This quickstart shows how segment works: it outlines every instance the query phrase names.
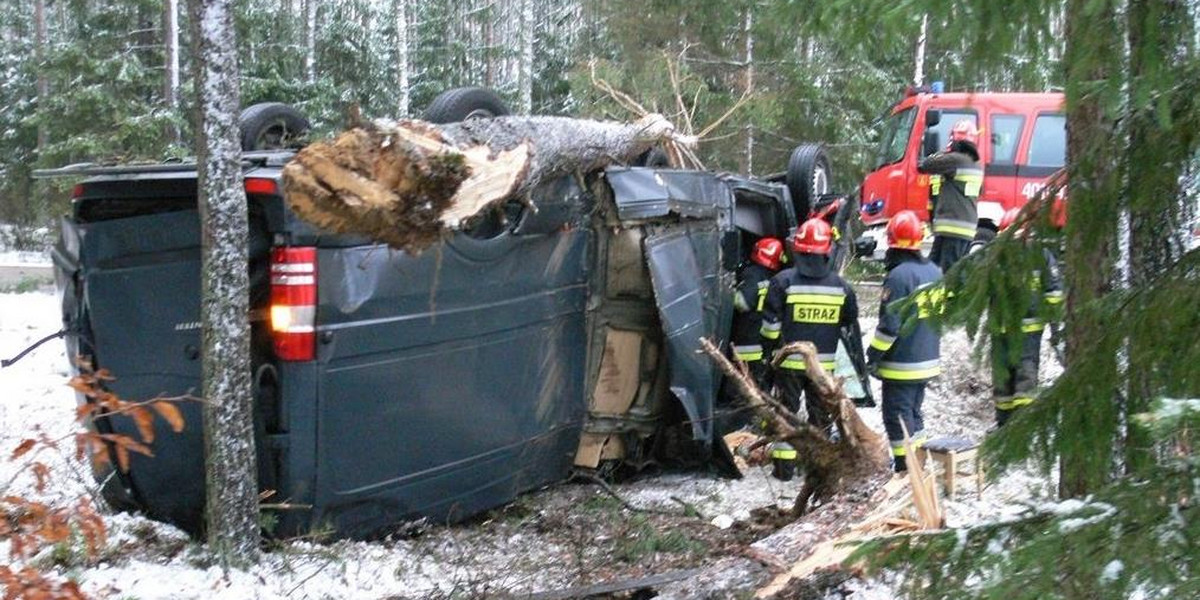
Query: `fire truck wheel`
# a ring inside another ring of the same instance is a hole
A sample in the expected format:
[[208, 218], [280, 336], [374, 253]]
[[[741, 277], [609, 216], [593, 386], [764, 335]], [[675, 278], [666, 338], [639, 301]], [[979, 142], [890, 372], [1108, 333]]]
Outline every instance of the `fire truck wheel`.
[[829, 193], [832, 185], [830, 162], [822, 144], [802, 144], [794, 149], [790, 157], [786, 174], [786, 183], [794, 205], [797, 219], [801, 221], [806, 219], [815, 200], [822, 195]]
[[476, 119], [486, 119], [510, 114], [510, 110], [496, 93], [489, 89], [477, 87], [462, 87], [445, 91], [436, 97], [424, 111], [422, 118], [429, 122], [439, 124], [451, 123]]

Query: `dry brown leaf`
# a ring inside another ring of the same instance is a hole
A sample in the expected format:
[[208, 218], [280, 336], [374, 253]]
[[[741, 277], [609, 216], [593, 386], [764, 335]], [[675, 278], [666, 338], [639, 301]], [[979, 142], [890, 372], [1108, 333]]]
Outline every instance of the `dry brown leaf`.
[[19, 458], [31, 450], [32, 450], [36, 443], [36, 440], [32, 439], [24, 439], [13, 451], [10, 460], [14, 460]]
[[168, 422], [174, 432], [178, 433], [184, 430], [184, 419], [180, 410], [173, 402], [163, 400], [152, 403], [151, 406], [162, 418]]
[[128, 411], [129, 415], [134, 421], [142, 441], [148, 444], [153, 443], [155, 435], [153, 423], [154, 417], [152, 412], [140, 406], [131, 406]]
[[49, 476], [49, 468], [44, 463], [36, 462], [32, 465], [32, 471], [35, 477], [35, 490], [40, 493], [44, 492], [45, 486]]

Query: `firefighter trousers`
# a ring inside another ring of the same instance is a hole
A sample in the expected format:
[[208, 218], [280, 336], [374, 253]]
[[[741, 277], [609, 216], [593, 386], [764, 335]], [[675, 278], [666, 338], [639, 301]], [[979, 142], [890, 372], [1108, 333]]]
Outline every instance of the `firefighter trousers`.
[[884, 425], [892, 452], [894, 468], [898, 472], [906, 470], [904, 459], [906, 452], [904, 444], [905, 429], [914, 446], [919, 446], [924, 440], [924, 425], [922, 411], [926, 382], [902, 382], [882, 380], [882, 412]]
[[992, 369], [993, 399], [995, 407], [997, 426], [1003, 426], [1016, 410], [1033, 402], [1037, 392], [1042, 330], [1024, 334], [1019, 342], [1021, 346], [1017, 355], [1013, 355], [1011, 346], [1013, 342], [1000, 335], [994, 336], [992, 342]]
[[781, 369], [774, 378], [783, 401], [791, 412], [797, 412], [800, 406], [800, 398], [804, 397], [808, 423], [828, 433], [833, 420], [822, 404], [820, 394], [816, 386], [803, 370]]
[[964, 238], [940, 235], [935, 235], [929, 258], [934, 263], [945, 273], [959, 260], [968, 254], [972, 241]]

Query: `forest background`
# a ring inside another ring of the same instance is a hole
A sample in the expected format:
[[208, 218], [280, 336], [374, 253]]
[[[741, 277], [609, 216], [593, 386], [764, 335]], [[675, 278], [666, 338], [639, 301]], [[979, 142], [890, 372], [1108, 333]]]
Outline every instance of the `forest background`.
[[[863, 29], [807, 2], [734, 0], [243, 0], [236, 2], [242, 106], [269, 101], [291, 103], [312, 120], [317, 137], [342, 128], [352, 105], [366, 118], [417, 116], [441, 91], [469, 84], [494, 88], [516, 112], [622, 119], [633, 117], [593, 83], [599, 78], [679, 123], [690, 120], [698, 130], [716, 121], [740, 100], [741, 106], [707, 135], [699, 151], [709, 168], [755, 174], [783, 171], [790, 149], [802, 142], [825, 142], [833, 160], [837, 189], [850, 192], [875, 160], [876, 125], [910, 82], [945, 81], [947, 91], [1047, 91], [1059, 86], [1062, 26], [1058, 11], [1048, 11], [1041, 36], [1012, 44], [999, 59], [972, 65], [973, 38], [956, 25], [957, 11], [887, 15], [885, 28]], [[177, 0], [90, 1], [80, 0], [0, 0], [0, 221], [20, 225], [6, 230], [9, 247], [44, 245], [67, 201], [66, 182], [33, 181], [31, 171], [81, 162], [107, 163], [172, 159], [192, 154], [194, 94], [188, 76], [193, 65], [187, 13]]]

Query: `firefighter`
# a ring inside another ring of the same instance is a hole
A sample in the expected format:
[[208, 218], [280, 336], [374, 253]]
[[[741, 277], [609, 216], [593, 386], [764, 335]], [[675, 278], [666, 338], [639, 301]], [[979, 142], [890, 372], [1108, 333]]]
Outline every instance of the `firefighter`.
[[870, 371], [882, 381], [882, 407], [884, 424], [892, 451], [895, 472], [906, 472], [904, 437], [906, 432], [915, 446], [920, 446], [925, 438], [922, 408], [926, 382], [940, 374], [940, 336], [929, 322], [929, 317], [942, 308], [941, 288], [935, 285], [941, 280], [942, 272], [937, 266], [922, 256], [920, 246], [923, 236], [922, 222], [914, 211], [904, 210], [893, 216], [887, 226], [888, 249], [884, 260], [887, 270], [881, 295], [879, 324], [867, 351]]
[[762, 389], [769, 389], [768, 370], [765, 361], [760, 336], [763, 309], [770, 279], [781, 269], [784, 252], [783, 244], [778, 238], [764, 237], [755, 242], [750, 258], [751, 262], [743, 268], [733, 301], [735, 312], [732, 328], [731, 341], [735, 358], [746, 364], [753, 379]]
[[948, 271], [953, 264], [966, 255], [975, 236], [977, 221], [977, 202], [983, 182], [983, 171], [977, 146], [978, 132], [972, 122], [964, 119], [957, 122], [950, 131], [950, 141], [945, 151], [934, 154], [921, 161], [917, 168], [920, 173], [930, 174], [930, 193], [931, 217], [934, 240], [930, 258], [943, 272]]
[[[1002, 333], [993, 337], [992, 346], [993, 397], [997, 427], [1004, 425], [1019, 408], [1031, 404], [1036, 396], [1041, 346], [1045, 324], [1042, 318], [1044, 304], [1053, 310], [1062, 304], [1063, 294], [1055, 257], [1047, 249], [1044, 253], [1045, 268], [1032, 271], [1029, 278], [1030, 296], [1030, 305], [1022, 321], [1021, 328], [1022, 335], [1015, 339]], [[1014, 208], [1006, 212], [1001, 219], [1000, 230], [1005, 231], [1017, 221], [1020, 211]], [[1010, 345], [1015, 343], [1020, 344], [1019, 353]]]
[[[840, 328], [857, 324], [858, 310], [855, 292], [833, 269], [829, 259], [833, 238], [831, 226], [822, 219], [813, 217], [799, 226], [790, 240], [796, 265], [782, 271], [771, 279], [764, 308], [761, 332], [765, 346], [772, 348], [799, 341], [811, 341], [816, 347], [821, 366], [831, 372], [834, 368]], [[800, 405], [800, 396], [804, 395], [808, 422], [825, 431], [831, 432], [832, 418], [822, 405], [819, 393], [806, 372], [806, 366], [800, 354], [785, 356], [776, 375], [776, 385], [789, 409], [797, 411]]]

